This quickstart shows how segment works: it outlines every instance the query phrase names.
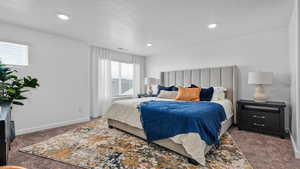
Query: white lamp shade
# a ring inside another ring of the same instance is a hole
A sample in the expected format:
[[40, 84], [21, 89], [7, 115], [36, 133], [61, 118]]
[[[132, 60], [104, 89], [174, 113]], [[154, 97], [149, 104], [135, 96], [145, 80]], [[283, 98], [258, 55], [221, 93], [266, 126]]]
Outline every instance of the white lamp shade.
[[249, 72], [248, 77], [248, 84], [272, 84], [273, 77], [273, 73], [271, 72]]
[[150, 77], [146, 77], [145, 80], [145, 85], [155, 85], [157, 83], [157, 79]]

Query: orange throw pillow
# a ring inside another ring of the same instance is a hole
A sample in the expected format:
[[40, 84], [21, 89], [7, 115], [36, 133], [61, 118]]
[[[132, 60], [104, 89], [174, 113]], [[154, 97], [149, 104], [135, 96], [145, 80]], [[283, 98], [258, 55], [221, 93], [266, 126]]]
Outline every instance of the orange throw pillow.
[[176, 100], [189, 101], [200, 101], [200, 96], [201, 88], [179, 88], [179, 90], [178, 94], [176, 98]]

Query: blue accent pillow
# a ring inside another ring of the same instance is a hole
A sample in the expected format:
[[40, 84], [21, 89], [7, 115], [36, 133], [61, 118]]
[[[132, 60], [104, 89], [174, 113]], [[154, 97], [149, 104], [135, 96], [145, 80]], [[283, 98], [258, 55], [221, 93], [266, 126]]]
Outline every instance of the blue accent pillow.
[[167, 87], [159, 85], [158, 84], [158, 88], [157, 97], [159, 95], [161, 90], [172, 91], [178, 91], [178, 88], [174, 86]]
[[[208, 87], [210, 88], [201, 88], [200, 97], [200, 101], [211, 101], [214, 91], [214, 88], [212, 87]], [[199, 87], [193, 84], [191, 84], [190, 88], [199, 88]]]

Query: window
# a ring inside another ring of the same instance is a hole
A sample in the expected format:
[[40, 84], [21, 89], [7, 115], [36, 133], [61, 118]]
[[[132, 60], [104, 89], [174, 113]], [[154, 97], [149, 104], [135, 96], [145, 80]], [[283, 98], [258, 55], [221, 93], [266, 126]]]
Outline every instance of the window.
[[120, 62], [112, 61], [111, 65], [112, 73], [112, 96], [115, 97], [129, 96], [133, 96], [133, 64], [124, 63]]
[[2, 64], [13, 65], [28, 65], [28, 46], [19, 44], [12, 43], [6, 42], [1, 42], [0, 40], [0, 60]]

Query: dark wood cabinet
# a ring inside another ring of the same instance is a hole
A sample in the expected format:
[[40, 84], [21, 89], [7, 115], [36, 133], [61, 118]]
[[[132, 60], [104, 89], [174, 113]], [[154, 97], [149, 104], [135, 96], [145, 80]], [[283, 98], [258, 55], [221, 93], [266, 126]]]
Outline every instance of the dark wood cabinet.
[[12, 126], [11, 119], [11, 106], [9, 105], [2, 105], [2, 110], [0, 113], [0, 166], [2, 165], [6, 165], [8, 160], [8, 153], [10, 148], [10, 144], [12, 140], [12, 134], [15, 134], [13, 133], [12, 132], [12, 128], [14, 128], [14, 126]]
[[265, 102], [263, 103], [257, 102], [250, 100], [241, 100], [237, 102], [238, 106], [238, 128], [242, 130], [247, 130], [268, 134], [275, 135], [284, 138], [288, 135], [287, 134], [285, 130], [285, 112], [284, 110], [286, 106], [284, 102]]

